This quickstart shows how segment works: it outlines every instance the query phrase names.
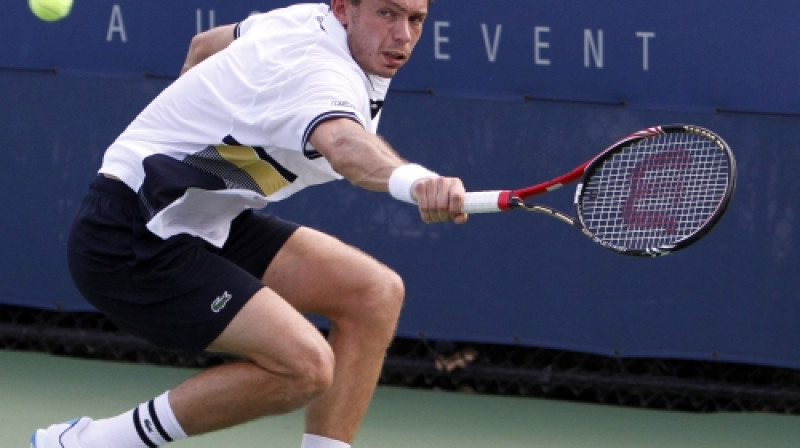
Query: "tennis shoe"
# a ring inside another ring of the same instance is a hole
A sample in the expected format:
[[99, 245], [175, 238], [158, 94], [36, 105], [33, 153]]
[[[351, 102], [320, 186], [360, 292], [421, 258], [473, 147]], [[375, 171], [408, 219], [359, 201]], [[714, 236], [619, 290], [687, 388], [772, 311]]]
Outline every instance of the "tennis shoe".
[[49, 426], [47, 429], [37, 429], [31, 437], [31, 448], [82, 448], [78, 442], [78, 436], [81, 432], [92, 420], [87, 417], [83, 417], [74, 420]]

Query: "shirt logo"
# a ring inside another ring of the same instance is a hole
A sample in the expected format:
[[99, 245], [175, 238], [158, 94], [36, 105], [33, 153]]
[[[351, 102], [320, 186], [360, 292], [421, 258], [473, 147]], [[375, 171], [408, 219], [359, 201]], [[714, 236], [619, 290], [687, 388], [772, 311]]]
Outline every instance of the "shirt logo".
[[222, 295], [217, 297], [211, 304], [211, 310], [215, 313], [219, 313], [227, 304], [232, 298], [232, 295], [226, 291]]
[[347, 107], [345, 108], [355, 109], [355, 106], [351, 103], [347, 101], [332, 101], [332, 106], [335, 107]]

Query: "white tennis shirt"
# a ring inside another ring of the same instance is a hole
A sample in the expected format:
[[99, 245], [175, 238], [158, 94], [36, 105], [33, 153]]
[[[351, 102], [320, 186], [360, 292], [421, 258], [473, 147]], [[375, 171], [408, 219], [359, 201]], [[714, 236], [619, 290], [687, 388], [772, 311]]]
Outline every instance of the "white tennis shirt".
[[183, 233], [199, 236], [217, 246], [222, 246], [227, 238], [232, 220], [245, 209], [265, 207], [268, 203], [281, 200], [306, 187], [341, 178], [307, 141], [317, 124], [329, 119], [344, 118], [356, 121], [375, 134], [382, 104], [389, 86], [389, 79], [365, 74], [352, 58], [348, 48], [345, 30], [325, 4], [303, 4], [251, 16], [239, 24], [236, 39], [228, 48], [212, 56], [184, 74], [157, 96], [106, 151], [99, 173], [116, 176], [139, 194], [150, 231], [163, 238]]

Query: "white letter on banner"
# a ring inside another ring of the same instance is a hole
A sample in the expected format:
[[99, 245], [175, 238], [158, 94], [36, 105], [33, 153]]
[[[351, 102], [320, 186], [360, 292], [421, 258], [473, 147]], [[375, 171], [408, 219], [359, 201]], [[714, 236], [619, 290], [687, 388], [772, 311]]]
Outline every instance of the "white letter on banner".
[[440, 60], [450, 60], [450, 54], [441, 52], [441, 43], [449, 43], [449, 37], [445, 36], [442, 36], [440, 30], [445, 27], [449, 27], [451, 23], [444, 21], [436, 21], [434, 25], [434, 29], [435, 59]]
[[534, 28], [534, 49], [535, 61], [536, 65], [550, 65], [551, 61], [542, 57], [541, 53], [541, 49], [547, 48], [551, 47], [550, 46], [549, 42], [543, 41], [541, 39], [541, 33], [550, 33], [550, 27], [538, 26]]
[[127, 39], [125, 30], [120, 6], [117, 4], [112, 5], [112, 11], [109, 25], [107, 35], [107, 41], [110, 42], [112, 41], [114, 33], [119, 33], [121, 41], [124, 43], [127, 42]]
[[590, 29], [584, 29], [584, 66], [588, 68], [590, 65], [590, 49], [591, 51], [591, 55], [596, 67], [601, 69], [604, 67], [603, 52], [604, 43], [603, 40], [603, 31], [602, 29], [597, 32], [599, 44], [596, 43], [594, 38]]
[[656, 33], [652, 32], [643, 32], [639, 31], [641, 32], [636, 32], [636, 36], [642, 38], [643, 52], [643, 71], [649, 71], [649, 39], [654, 38]]
[[[203, 24], [202, 9], [197, 8], [196, 11], [196, 25], [197, 35], [204, 31]], [[215, 9], [210, 9], [208, 13], [208, 18], [209, 24], [207, 29], [214, 28], [216, 26], [215, 13]]]
[[487, 52], [488, 60], [493, 63], [496, 61], [497, 52], [499, 45], [500, 38], [502, 30], [502, 25], [496, 25], [494, 36], [494, 40], [490, 45], [488, 33], [488, 28], [486, 24], [481, 24], [485, 46]]

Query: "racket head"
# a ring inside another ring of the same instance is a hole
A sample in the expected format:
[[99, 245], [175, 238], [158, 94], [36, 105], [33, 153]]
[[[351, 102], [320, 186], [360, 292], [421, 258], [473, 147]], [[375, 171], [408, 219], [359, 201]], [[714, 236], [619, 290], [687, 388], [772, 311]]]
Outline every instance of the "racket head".
[[710, 231], [726, 211], [736, 186], [736, 162], [730, 147], [721, 137], [707, 129], [692, 125], [674, 124], [648, 128], [633, 134], [612, 145], [587, 165], [575, 195], [575, 209], [579, 224], [587, 235], [603, 247], [622, 254], [637, 256], [660, 256], [682, 249], [696, 242]]

